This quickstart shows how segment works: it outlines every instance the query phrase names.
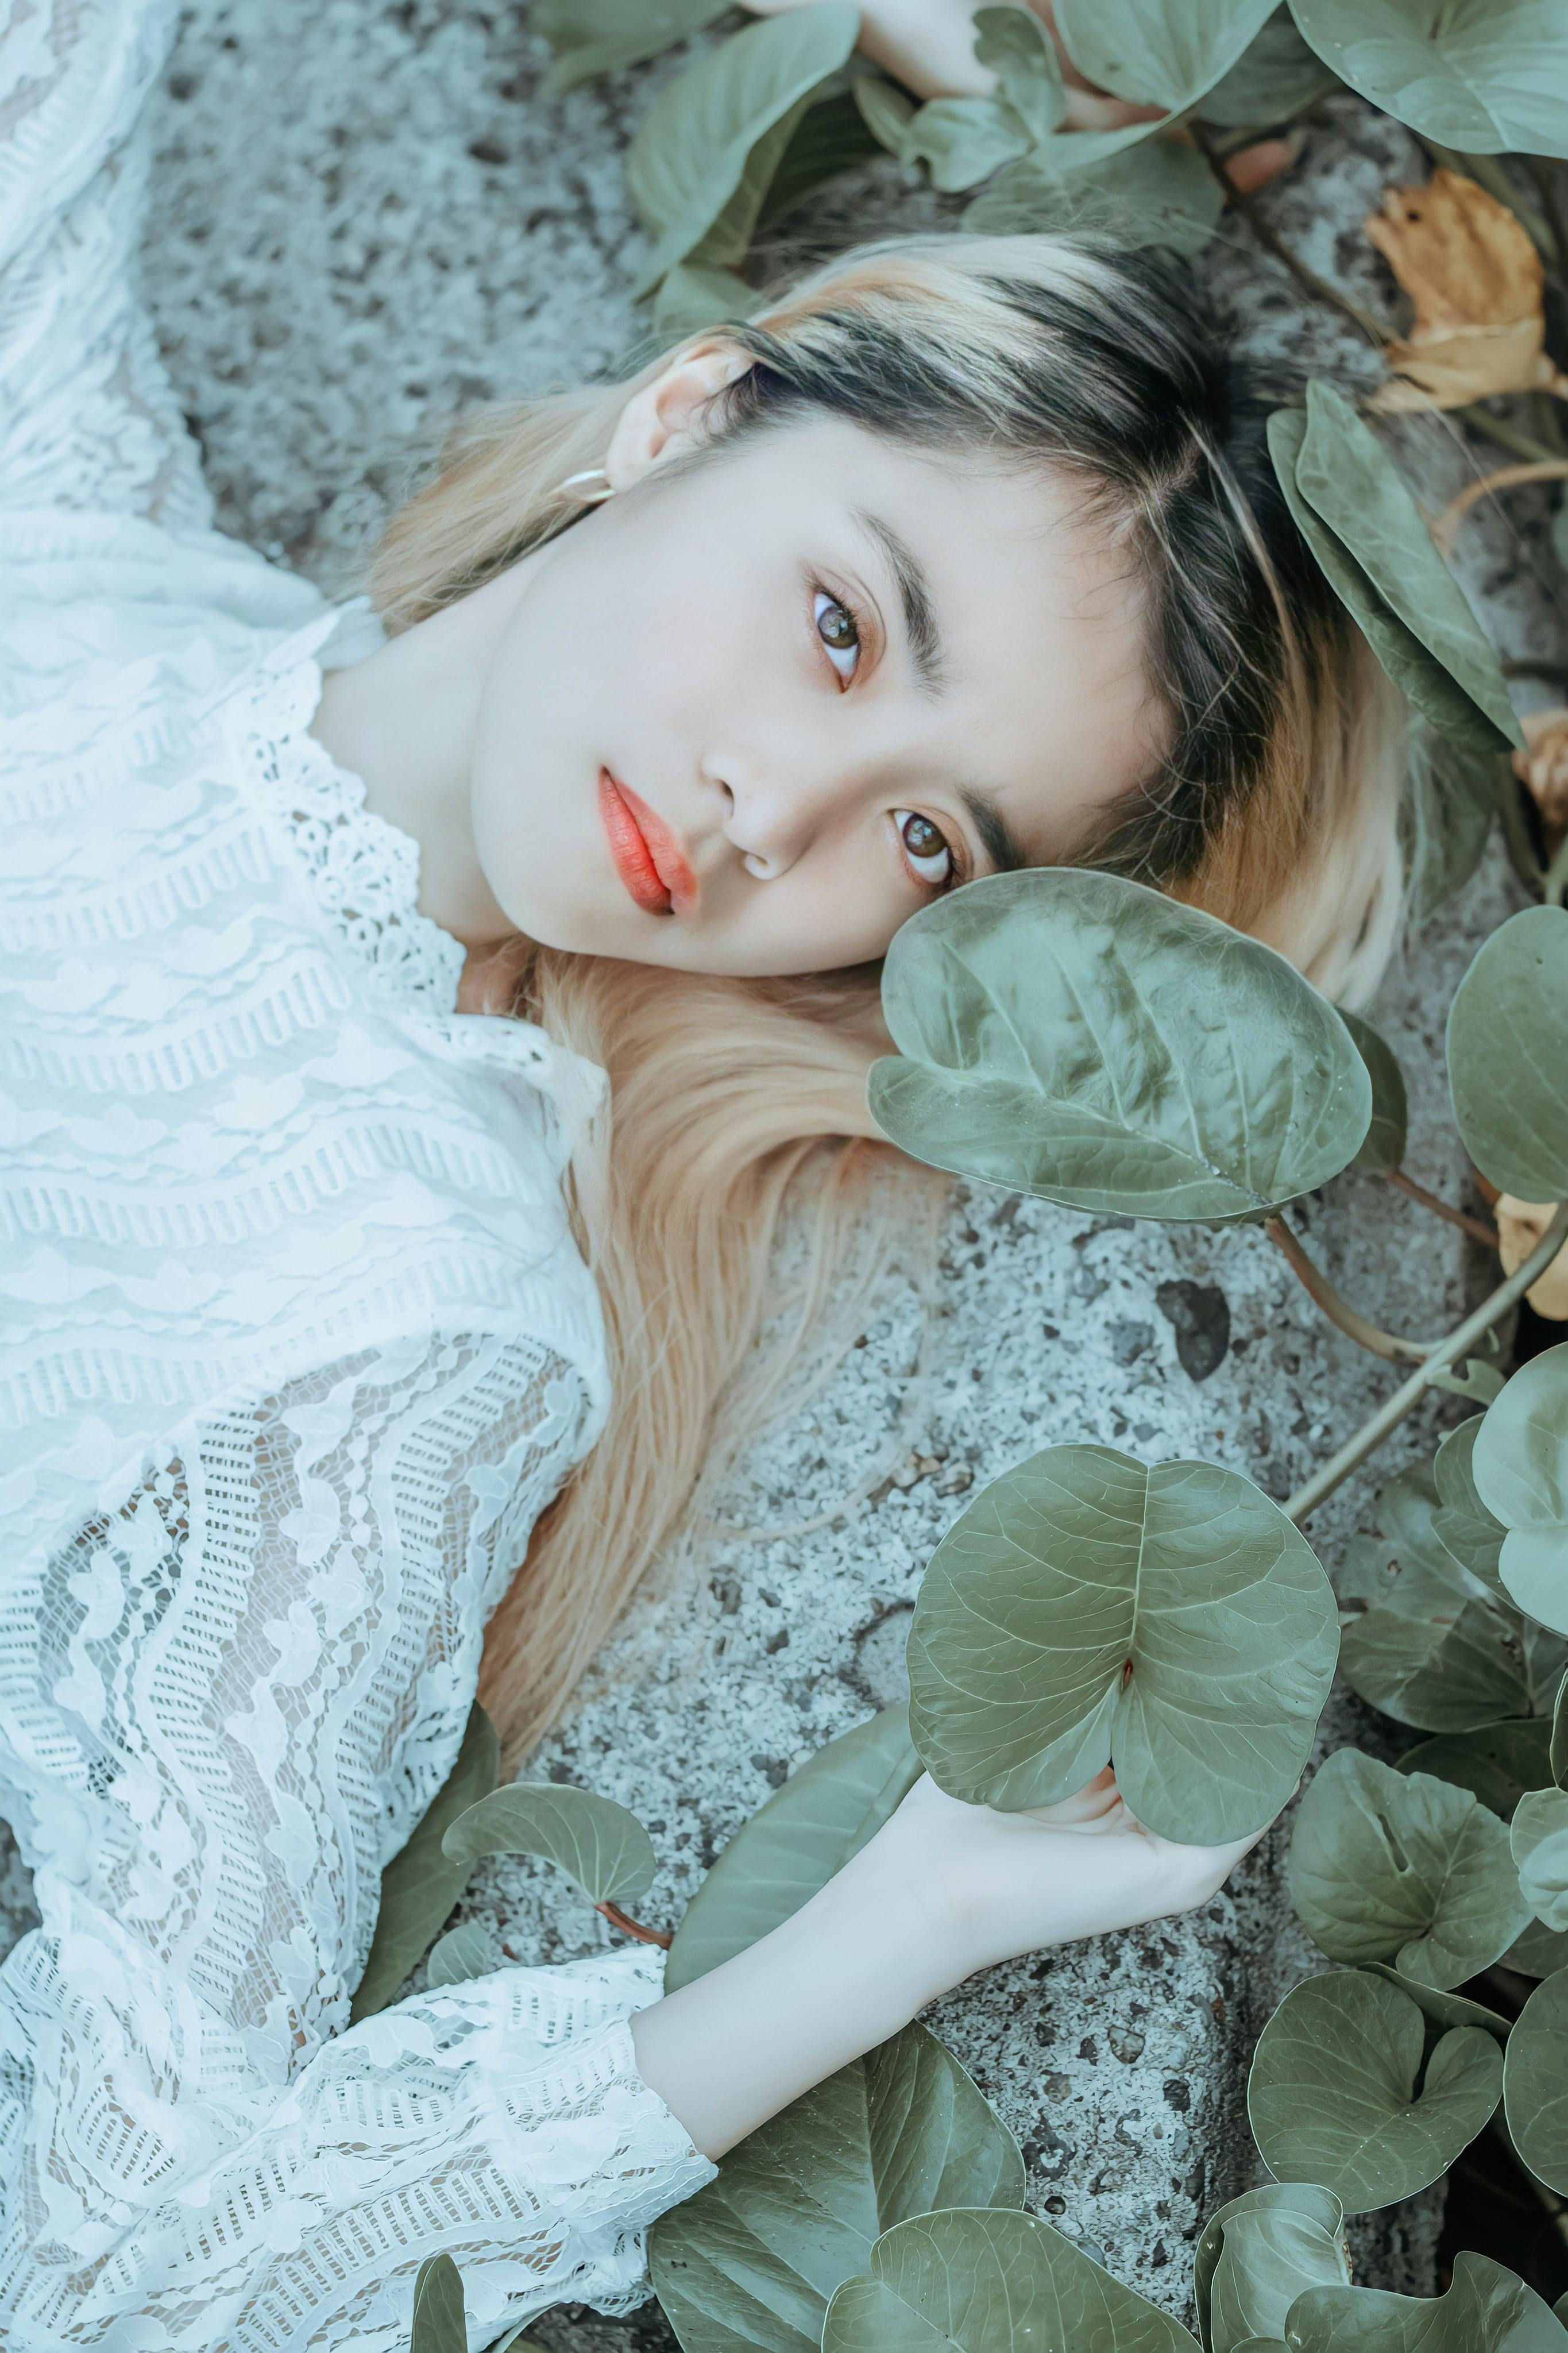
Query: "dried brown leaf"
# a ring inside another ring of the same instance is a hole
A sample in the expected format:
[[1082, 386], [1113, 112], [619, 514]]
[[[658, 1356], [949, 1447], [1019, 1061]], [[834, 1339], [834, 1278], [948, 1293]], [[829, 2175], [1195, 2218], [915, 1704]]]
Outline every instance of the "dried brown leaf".
[[[1513, 1273], [1543, 1238], [1558, 1205], [1527, 1203], [1503, 1193], [1495, 1203], [1500, 1260], [1505, 1275]], [[1531, 1305], [1544, 1318], [1568, 1321], [1568, 1251], [1563, 1252], [1527, 1294]]]
[[1568, 383], [1544, 352], [1542, 262], [1530, 238], [1511, 209], [1466, 176], [1440, 167], [1426, 185], [1385, 189], [1381, 211], [1366, 221], [1366, 234], [1389, 264], [1415, 309], [1409, 336], [1389, 343], [1385, 355], [1394, 374], [1368, 404], [1373, 409], [1388, 411], [1458, 406], [1498, 394], [1544, 388], [1568, 397]]
[[1526, 748], [1511, 754], [1515, 773], [1529, 788], [1540, 809], [1548, 854], [1552, 854], [1568, 832], [1568, 708], [1558, 708], [1524, 714], [1521, 723], [1526, 737]]

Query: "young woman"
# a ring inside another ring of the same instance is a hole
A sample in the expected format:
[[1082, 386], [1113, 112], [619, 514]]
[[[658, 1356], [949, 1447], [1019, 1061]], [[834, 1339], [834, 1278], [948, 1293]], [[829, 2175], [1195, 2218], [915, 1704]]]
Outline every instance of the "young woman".
[[[622, 2309], [642, 2295], [640, 2232], [744, 2132], [977, 1968], [1203, 1902], [1237, 1859], [1147, 1837], [1106, 1780], [1047, 1818], [994, 1817], [920, 1785], [886, 1830], [805, 1911], [747, 1954], [667, 2000], [645, 1950], [484, 1977], [346, 2023], [375, 1922], [379, 1878], [449, 1770], [479, 1676], [516, 1753], [546, 1725], [710, 1458], [757, 1404], [742, 1377], [783, 1195], [811, 1207], [823, 1299], [865, 1220], [897, 1217], [865, 1104], [879, 959], [904, 918], [968, 879], [1022, 863], [1096, 860], [1158, 881], [1276, 943], [1330, 988], [1364, 985], [1395, 920], [1400, 718], [1280, 512], [1261, 446], [1261, 408], [1154, 277], [1059, 241], [942, 238], [864, 251], [780, 297], [749, 327], [695, 337], [632, 380], [481, 417], [385, 540], [366, 606], [341, 609], [213, 532], [193, 448], [130, 284], [147, 158], [132, 130], [173, 28], [173, 1], [36, 0], [0, 46], [0, 632], [5, 1375], [0, 1800], [34, 1869], [42, 1922], [1, 1968], [4, 2341], [16, 2350], [401, 2347], [418, 2262], [447, 2249], [463, 2269], [474, 2346], [563, 2296]], [[868, 31], [913, 82], [968, 72], [967, 9], [889, 3]]]

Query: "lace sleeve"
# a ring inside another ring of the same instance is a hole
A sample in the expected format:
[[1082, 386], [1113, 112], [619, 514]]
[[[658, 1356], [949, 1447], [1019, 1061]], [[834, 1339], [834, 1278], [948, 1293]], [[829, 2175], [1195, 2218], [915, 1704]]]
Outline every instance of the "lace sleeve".
[[618, 1954], [554, 1970], [512, 1968], [398, 2004], [347, 2030], [348, 2005], [374, 1931], [380, 1873], [450, 1768], [474, 1689], [484, 1618], [574, 1453], [585, 1398], [579, 1377], [533, 1343], [434, 1336], [342, 1361], [259, 1406], [199, 1420], [122, 1504], [81, 1528], [9, 1616], [3, 1732], [42, 1921], [0, 1968], [0, 2165], [5, 2176], [0, 2337], [12, 2353], [93, 2346], [132, 2353], [278, 2353], [282, 2347], [403, 2353], [417, 2264], [445, 2249], [463, 2270], [474, 2347], [563, 2296], [623, 2309], [641, 2295], [640, 2228], [712, 2172], [635, 2071], [627, 2017], [658, 1992], [658, 1963]]
[[138, 119], [172, 41], [178, 15], [173, 0], [20, 0], [0, 32], [0, 509], [71, 508], [145, 515], [173, 526], [206, 525], [212, 512], [195, 452], [135, 286], [149, 155]]

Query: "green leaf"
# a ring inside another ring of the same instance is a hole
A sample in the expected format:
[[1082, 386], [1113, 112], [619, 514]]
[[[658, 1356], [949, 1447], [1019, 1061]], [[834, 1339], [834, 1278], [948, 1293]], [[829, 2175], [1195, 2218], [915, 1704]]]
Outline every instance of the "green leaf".
[[1568, 1970], [1561, 1970], [1542, 1980], [1531, 1994], [1510, 2036], [1504, 2081], [1505, 2112], [1509, 2131], [1518, 2153], [1531, 2170], [1560, 2194], [1568, 2192]]
[[1568, 16], [1557, 0], [1291, 0], [1292, 12], [1305, 38], [1332, 69], [1373, 103], [1433, 141], [1463, 151], [1489, 154], [1511, 150], [1554, 156], [1568, 155]]
[[1186, 259], [1201, 250], [1212, 235], [1223, 210], [1224, 194], [1195, 147], [1173, 141], [1151, 141], [1067, 174], [1056, 173], [1037, 152], [1008, 165], [964, 212], [963, 227], [975, 233], [999, 235], [1045, 233], [1098, 237], [1127, 250], [1159, 247]]
[[1500, 785], [1509, 776], [1506, 754], [1497, 748], [1494, 737], [1482, 748], [1436, 733], [1422, 720], [1410, 728], [1400, 829], [1406, 875], [1407, 907], [1412, 923], [1418, 927], [1456, 895], [1478, 871], [1498, 815]]
[[1568, 1787], [1568, 1672], [1559, 1686], [1553, 1707], [1548, 1757], [1552, 1778], [1558, 1788]]
[[1289, 2353], [1563, 2353], [1568, 2336], [1544, 2302], [1512, 2273], [1485, 2256], [1463, 2251], [1455, 2256], [1452, 2286], [1438, 2299], [1418, 2299], [1363, 2288], [1316, 2288], [1306, 2292], [1292, 2309], [1286, 2336]]
[[1500, 1188], [1531, 1203], [1556, 1200], [1568, 1195], [1568, 912], [1540, 905], [1510, 917], [1484, 944], [1460, 983], [1448, 1016], [1447, 1047], [1453, 1103], [1463, 1142], [1479, 1168]]
[[1521, 1899], [1506, 1827], [1468, 1793], [1423, 1774], [1403, 1774], [1349, 1746], [1332, 1754], [1312, 1779], [1300, 1806], [1288, 1865], [1292, 1903], [1309, 1933], [1331, 1958], [1343, 1962], [1384, 1961], [1438, 1988], [1456, 1987], [1495, 1961], [1523, 1929], [1528, 1907]]
[[724, 13], [731, 0], [533, 0], [529, 14], [531, 29], [549, 41], [556, 59], [543, 87], [544, 97], [556, 98], [589, 78], [649, 58], [707, 26]]
[[427, 1974], [429, 1986], [436, 1988], [490, 1974], [501, 1965], [501, 1957], [491, 1932], [479, 1923], [467, 1922], [452, 1929], [439, 1938], [430, 1952]]
[[1237, 65], [1271, 16], [1276, 0], [1055, 0], [1056, 26], [1073, 65], [1091, 82], [1122, 99], [1179, 111], [1190, 106]]
[[1279, 2179], [1315, 2181], [1336, 2194], [1349, 2213], [1373, 2210], [1414, 2194], [1440, 2176], [1489, 2120], [1502, 2090], [1502, 2058], [1493, 2036], [1475, 2027], [1445, 2032], [1432, 2052], [1419, 2094], [1415, 2085], [1424, 2046], [1423, 2013], [1411, 1998], [1383, 1978], [1346, 1970], [1310, 1979], [1285, 1997], [1259, 2037], [1248, 2081], [1248, 2114], [1259, 2151]]
[[1203, 120], [1225, 128], [1269, 127], [1282, 124], [1340, 86], [1337, 78], [1309, 47], [1283, 5], [1279, 5], [1236, 63], [1205, 98], [1200, 110]]
[[1568, 1966], [1568, 1936], [1550, 1931], [1534, 1919], [1503, 1958], [1504, 1965], [1523, 1975], [1542, 1978], [1547, 1978]]
[[909, 2215], [948, 2203], [1016, 2207], [1022, 2201], [1024, 2179], [1018, 2147], [961, 2067], [931, 2035], [914, 2024], [794, 2103], [721, 2159], [717, 2179], [656, 2222], [650, 2238], [650, 2264], [655, 2290], [687, 2353], [731, 2353], [753, 2346], [773, 2353], [816, 2353], [829, 2298], [841, 2283], [863, 2269], [881, 2232]]
[[541, 1856], [565, 1873], [594, 1904], [635, 1905], [647, 1890], [656, 1871], [656, 1854], [646, 1829], [627, 1810], [601, 1795], [565, 1784], [517, 1782], [498, 1789], [458, 1818], [444, 1835], [443, 1849], [449, 1859], [469, 1870], [480, 1857], [499, 1852]]
[[1367, 1067], [1373, 1092], [1373, 1109], [1370, 1127], [1353, 1165], [1376, 1173], [1391, 1173], [1402, 1167], [1406, 1145], [1408, 1113], [1405, 1085], [1399, 1062], [1381, 1033], [1361, 1017], [1342, 1008], [1340, 1013]]
[[733, 268], [743, 259], [770, 185], [814, 92], [847, 62], [858, 34], [858, 11], [846, 0], [818, 0], [816, 5], [754, 23], [710, 50], [658, 91], [634, 135], [627, 161], [628, 186], [638, 213], [657, 239], [656, 251], [637, 290], [645, 293], [678, 264], [694, 257], [708, 265]]
[[897, 932], [883, 967], [882, 1007], [899, 1054], [871, 1068], [870, 1107], [881, 1129], [915, 1158], [980, 1179], [1099, 1212], [1220, 1221], [1264, 1215], [1343, 1169], [1363, 1142], [1372, 1109], [1367, 1071], [1337, 1014], [1279, 955], [1210, 917], [1126, 879], [1084, 870], [1038, 869], [976, 881], [924, 908]]
[[1568, 1933], [1568, 1793], [1555, 1788], [1530, 1792], [1521, 1801], [1511, 1825], [1511, 1852], [1517, 1867], [1522, 1897], [1538, 1920], [1555, 1934]]
[[1499, 1567], [1505, 1529], [1485, 1506], [1475, 1483], [1473, 1464], [1474, 1448], [1485, 1417], [1477, 1415], [1447, 1434], [1437, 1448], [1433, 1468], [1439, 1505], [1433, 1521], [1434, 1531], [1440, 1542], [1468, 1571], [1495, 1593], [1500, 1590]]
[[1471, 1793], [1494, 1814], [1507, 1821], [1525, 1791], [1544, 1787], [1550, 1776], [1548, 1758], [1549, 1726], [1543, 1718], [1511, 1718], [1423, 1741], [1397, 1759], [1399, 1771], [1426, 1775]]
[[899, 157], [903, 155], [905, 137], [917, 111], [914, 102], [891, 82], [873, 73], [857, 74], [852, 85], [852, 95], [870, 132], [879, 146]]
[[390, 2000], [437, 1936], [465, 1888], [470, 1866], [452, 1862], [441, 1850], [445, 1831], [458, 1816], [495, 1787], [499, 1766], [499, 1742], [486, 1711], [474, 1703], [452, 1771], [406, 1843], [383, 1872], [376, 1924], [366, 1966], [351, 2006], [351, 2022], [378, 2012]]
[[443, 2253], [422, 2261], [415, 2283], [409, 2353], [468, 2353], [468, 2337], [461, 2275], [451, 2257]]
[[1533, 1357], [1512, 1376], [1485, 1416], [1474, 1447], [1472, 1471], [1479, 1499], [1506, 1530], [1499, 1562], [1500, 1581], [1520, 1608], [1544, 1626], [1568, 1635], [1568, 1344], [1562, 1344]]
[[973, 186], [1011, 159], [1026, 153], [1029, 143], [1027, 129], [1009, 106], [992, 97], [936, 99], [919, 110], [909, 125], [900, 153], [905, 163], [925, 162], [934, 187], [942, 193], [958, 193]]
[[[868, 122], [853, 87], [831, 87], [806, 106], [768, 187], [758, 222], [759, 228], [766, 229], [793, 212], [828, 180], [879, 153], [881, 146]], [[752, 307], [760, 306], [762, 297], [752, 294]]]
[[1384, 1963], [1374, 1962], [1364, 1965], [1367, 1972], [1393, 1985], [1413, 2000], [1429, 2023], [1444, 2028], [1472, 2026], [1485, 2029], [1500, 2041], [1506, 2041], [1510, 2022], [1500, 2013], [1453, 1990], [1432, 1987]]
[[855, 1854], [890, 1816], [923, 1769], [909, 1736], [908, 1709], [900, 1705], [883, 1712], [828, 1744], [787, 1779], [730, 1841], [700, 1885], [675, 1936], [665, 1970], [665, 1989], [672, 1992], [743, 1950], [791, 1916]]
[[1047, 2224], [1026, 2213], [950, 2209], [902, 2222], [880, 2239], [871, 2252], [869, 2274], [847, 2281], [832, 2300], [822, 2338], [823, 2353], [1054, 2353], [1055, 2348], [1093, 2348], [1093, 2353], [1196, 2353], [1195, 2340], [1164, 2312], [1114, 2278]]
[[763, 306], [765, 298], [743, 280], [735, 271], [698, 261], [679, 264], [661, 280], [654, 299], [653, 322], [656, 332], [673, 340], [723, 322], [748, 318]]
[[1229, 2201], [1206, 2221], [1194, 2248], [1194, 2297], [1204, 2353], [1244, 2353], [1245, 2348], [1283, 2341], [1286, 2316], [1295, 2298], [1311, 2284], [1348, 2283], [1350, 2276], [1342, 2236], [1343, 2212], [1338, 2199], [1312, 2183], [1266, 2184]]
[[1304, 1765], [1332, 1672], [1337, 1644], [1331, 1590], [1305, 1539], [1273, 1502], [1237, 1472], [1183, 1461], [1148, 1467], [1112, 1449], [1083, 1445], [1046, 1448], [989, 1485], [952, 1527], [934, 1553], [920, 1593], [909, 1643], [911, 1733], [929, 1772], [951, 1795], [1011, 1810], [1053, 1803], [1079, 1788], [1110, 1760], [1130, 1810], [1150, 1830], [1177, 1841], [1210, 1844], [1242, 1837], [1268, 1821], [1289, 1797]]
[[1056, 47], [1040, 19], [1026, 6], [999, 5], [980, 7], [974, 13], [974, 54], [981, 66], [995, 74], [998, 95], [1023, 123], [1032, 143], [1047, 141], [1059, 127], [1067, 109], [1067, 96]]

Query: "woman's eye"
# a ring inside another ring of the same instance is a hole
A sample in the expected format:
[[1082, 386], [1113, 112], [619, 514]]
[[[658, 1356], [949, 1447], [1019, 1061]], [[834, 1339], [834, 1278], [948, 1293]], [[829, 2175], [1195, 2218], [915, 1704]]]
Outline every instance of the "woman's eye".
[[906, 857], [920, 881], [939, 889], [952, 881], [956, 868], [953, 853], [942, 833], [930, 819], [917, 813], [905, 810], [894, 810], [893, 817]]
[[815, 596], [814, 615], [817, 633], [834, 666], [847, 681], [853, 677], [860, 654], [860, 637], [855, 618], [846, 607], [826, 592], [818, 590]]

